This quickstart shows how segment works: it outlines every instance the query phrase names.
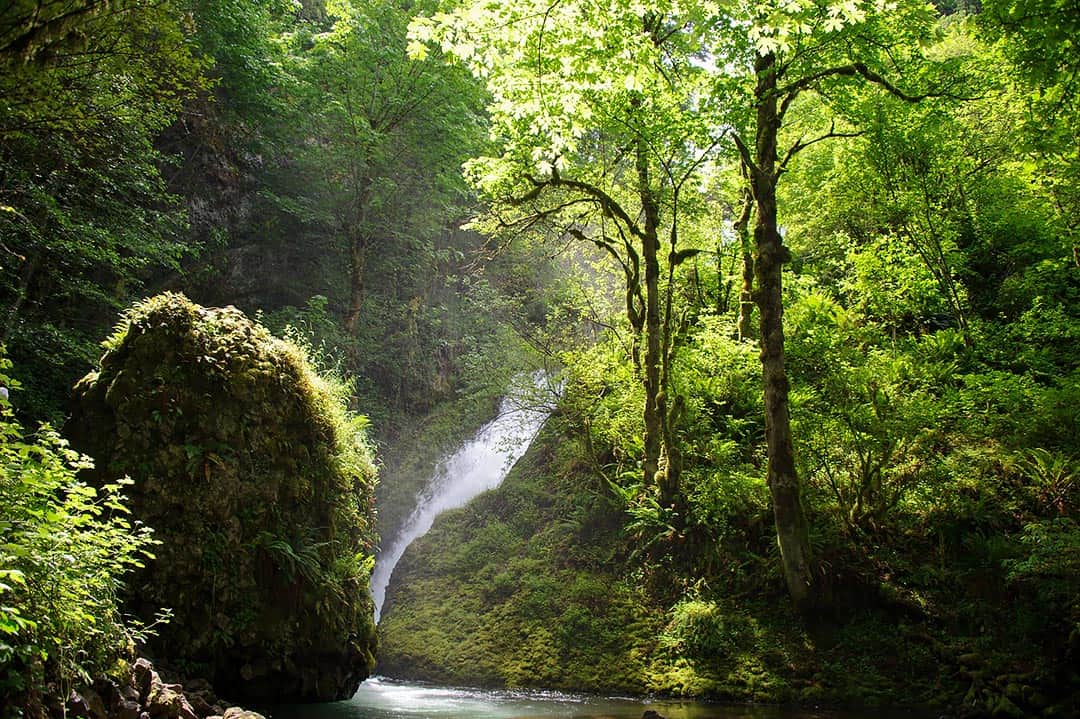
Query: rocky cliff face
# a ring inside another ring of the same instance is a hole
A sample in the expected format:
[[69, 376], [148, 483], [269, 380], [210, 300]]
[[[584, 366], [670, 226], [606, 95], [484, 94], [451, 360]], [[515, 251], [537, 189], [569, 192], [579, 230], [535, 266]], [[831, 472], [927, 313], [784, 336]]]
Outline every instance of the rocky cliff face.
[[160, 608], [170, 608], [174, 616], [147, 648], [157, 661], [191, 676], [204, 676], [228, 699], [261, 701], [319, 701], [349, 697], [373, 666], [374, 636], [371, 601], [367, 589], [373, 543], [373, 462], [363, 434], [363, 419], [345, 413], [341, 388], [317, 376], [297, 347], [277, 339], [233, 308], [208, 310], [177, 294], [164, 294], [135, 306], [108, 341], [99, 369], [78, 382], [69, 433], [78, 448], [97, 459], [96, 481], [109, 481], [127, 474], [135, 481], [129, 492], [135, 518], [152, 526], [162, 544], [130, 587], [130, 607], [148, 622]]

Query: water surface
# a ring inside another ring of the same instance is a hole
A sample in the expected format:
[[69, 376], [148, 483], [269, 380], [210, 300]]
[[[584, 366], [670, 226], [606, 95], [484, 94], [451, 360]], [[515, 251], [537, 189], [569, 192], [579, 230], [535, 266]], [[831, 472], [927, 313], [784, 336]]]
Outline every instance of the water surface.
[[723, 705], [707, 702], [588, 696], [548, 691], [503, 691], [442, 687], [404, 682], [375, 677], [364, 682], [354, 697], [347, 701], [324, 704], [280, 707], [268, 712], [272, 719], [640, 719], [646, 710], [656, 711], [667, 719], [885, 719], [911, 715], [883, 712], [846, 713], [790, 709], [768, 706]]

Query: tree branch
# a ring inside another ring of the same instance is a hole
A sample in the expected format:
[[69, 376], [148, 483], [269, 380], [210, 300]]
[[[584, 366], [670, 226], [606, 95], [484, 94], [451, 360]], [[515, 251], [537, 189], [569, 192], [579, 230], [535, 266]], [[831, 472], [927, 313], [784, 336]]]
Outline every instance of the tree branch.
[[732, 136], [741, 158], [744, 167], [751, 173], [757, 176], [762, 176], [762, 172], [755, 163], [751, 152], [738, 133], [733, 132]]
[[930, 98], [944, 98], [958, 100], [970, 100], [975, 98], [966, 97], [943, 91], [934, 91], [921, 94], [910, 94], [900, 89], [883, 76], [868, 67], [864, 62], [855, 62], [830, 68], [803, 77], [779, 90], [778, 95], [783, 97], [778, 111], [781, 117], [801, 91], [813, 88], [820, 81], [829, 77], [852, 77], [859, 76], [885, 90], [895, 97], [909, 103], [917, 103]]
[[584, 181], [563, 179], [559, 175], [557, 171], [553, 170], [551, 179], [541, 180], [531, 177], [525, 177], [534, 187], [522, 197], [509, 200], [510, 204], [519, 205], [537, 198], [547, 187], [566, 187], [583, 193], [594, 200], [604, 214], [617, 222], [623, 223], [631, 233], [638, 237], [644, 237], [643, 233], [637, 224], [618, 202], [600, 188]]
[[820, 136], [804, 142], [802, 137], [794, 143], [789, 149], [780, 163], [777, 172], [778, 177], [786, 171], [786, 168], [790, 160], [801, 151], [812, 145], [825, 140], [833, 138], [844, 138], [857, 137], [863, 135], [864, 131], [846, 132], [835, 132], [835, 120], [830, 125], [830, 130], [826, 133]]

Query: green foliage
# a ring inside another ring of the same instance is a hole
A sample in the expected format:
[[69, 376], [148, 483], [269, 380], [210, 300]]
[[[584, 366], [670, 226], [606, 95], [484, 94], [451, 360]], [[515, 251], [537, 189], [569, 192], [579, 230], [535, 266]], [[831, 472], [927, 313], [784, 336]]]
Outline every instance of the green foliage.
[[[1075, 634], [1080, 630], [1080, 565], [1080, 527], [1071, 519], [1062, 517], [1030, 524], [1024, 527], [1020, 542], [1027, 554], [1024, 558], [1004, 561], [1008, 581], [1023, 585], [1037, 596], [1053, 616], [1065, 616], [1071, 620], [1072, 626], [1065, 629]], [[1080, 637], [1069, 636], [1069, 642], [1080, 640]]]
[[70, 386], [94, 358], [99, 329], [141, 289], [149, 273], [175, 270], [194, 248], [185, 245], [181, 232], [183, 218], [176, 198], [168, 194], [159, 169], [168, 159], [155, 150], [154, 139], [177, 114], [183, 100], [201, 88], [202, 63], [193, 56], [179, 8], [172, 2], [149, 4], [129, 0], [111, 3], [107, 12], [91, 0], [45, 5], [20, 0], [7, 6], [0, 21], [0, 93], [6, 100], [0, 112], [0, 209], [0, 237], [4, 238], [0, 263], [1, 341], [5, 342], [26, 388], [19, 410], [29, 417], [55, 419]]
[[[130, 572], [152, 557], [151, 529], [131, 516], [123, 493], [132, 481], [124, 478], [95, 489], [77, 478], [77, 473], [92, 467], [90, 459], [73, 451], [55, 431], [45, 424], [34, 434], [27, 433], [13, 417], [10, 403], [5, 399], [0, 401], [0, 657], [0, 690], [11, 703], [4, 702], [8, 711], [40, 701], [53, 693], [65, 697], [75, 684], [89, 682], [131, 652], [134, 639], [146, 639], [144, 626], [122, 615], [118, 596]], [[0, 385], [17, 389], [7, 375], [10, 363], [0, 356]]]
[[739, 630], [732, 631], [722, 612], [721, 608], [712, 603], [687, 598], [671, 609], [671, 619], [660, 636], [661, 644], [666, 648], [695, 660], [715, 661], [725, 656], [738, 647]]

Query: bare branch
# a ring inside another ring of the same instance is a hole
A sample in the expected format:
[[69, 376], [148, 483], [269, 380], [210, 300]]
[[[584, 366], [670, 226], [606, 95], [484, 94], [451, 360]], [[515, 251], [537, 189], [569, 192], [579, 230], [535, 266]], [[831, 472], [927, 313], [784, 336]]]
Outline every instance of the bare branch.
[[831, 77], [852, 77], [859, 76], [885, 90], [895, 97], [909, 103], [917, 103], [930, 98], [941, 98], [965, 101], [976, 98], [961, 96], [945, 91], [933, 91], [921, 94], [910, 94], [900, 89], [883, 76], [868, 67], [864, 62], [854, 62], [849, 64], [829, 68], [803, 77], [780, 89], [777, 94], [783, 98], [778, 111], [781, 117], [802, 90], [813, 89], [821, 80]]

